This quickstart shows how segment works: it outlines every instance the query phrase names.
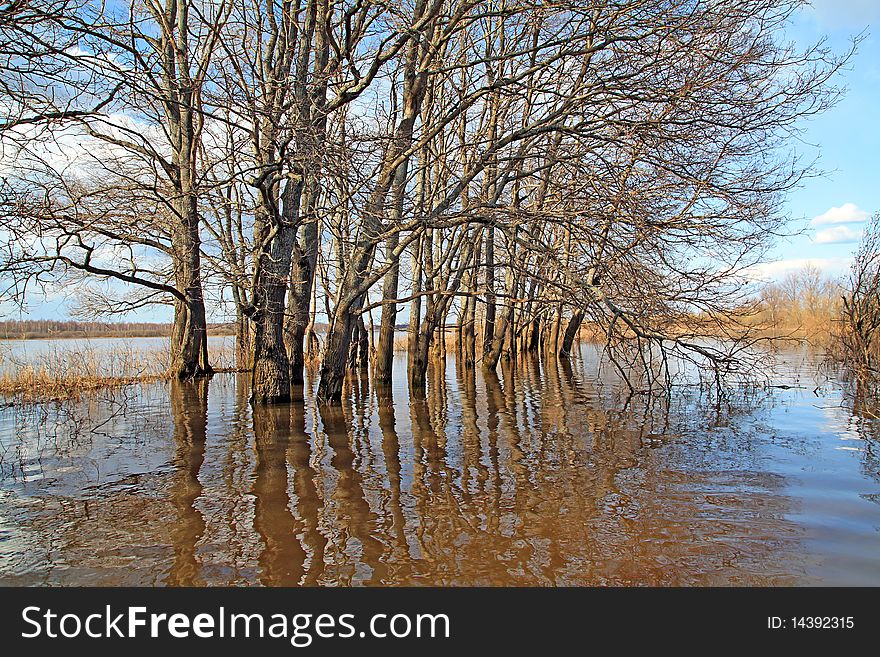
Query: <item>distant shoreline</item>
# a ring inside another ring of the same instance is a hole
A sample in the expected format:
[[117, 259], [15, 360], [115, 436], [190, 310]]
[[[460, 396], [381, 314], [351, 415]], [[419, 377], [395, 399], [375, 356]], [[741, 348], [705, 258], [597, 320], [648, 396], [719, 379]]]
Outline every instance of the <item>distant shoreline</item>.
[[[141, 334], [119, 333], [97, 334], [64, 334], [20, 335], [0, 336], [0, 341], [16, 341], [39, 340], [51, 341], [55, 340], [96, 339], [129, 338], [171, 338], [170, 332], [167, 334]], [[235, 335], [233, 331], [213, 331], [208, 329], [208, 337], [231, 337]]]
[[[11, 321], [0, 321], [0, 339], [5, 341], [24, 340], [96, 339], [101, 338], [170, 338], [172, 333], [172, 325], [161, 323], [110, 323], [42, 320], [13, 320]], [[208, 335], [213, 336], [231, 336], [235, 334], [234, 325], [225, 323], [208, 324]]]

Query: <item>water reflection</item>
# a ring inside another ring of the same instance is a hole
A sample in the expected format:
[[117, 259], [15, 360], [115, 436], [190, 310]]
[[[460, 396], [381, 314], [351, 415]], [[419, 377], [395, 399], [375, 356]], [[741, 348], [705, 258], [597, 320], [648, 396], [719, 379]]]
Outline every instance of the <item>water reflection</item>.
[[[816, 404], [789, 391], [768, 398], [766, 392], [744, 390], [717, 407], [687, 389], [660, 404], [618, 397], [583, 361], [550, 363], [537, 358], [503, 363], [497, 376], [460, 366], [450, 357], [429, 367], [427, 392], [371, 384], [364, 371], [352, 376], [342, 408], [318, 408], [312, 405], [314, 380], [287, 406], [250, 408], [246, 378], [220, 375], [211, 381], [144, 388], [105, 435], [44, 463], [43, 482], [4, 479], [0, 524], [9, 539], [3, 542], [0, 581], [12, 583], [117, 584], [410, 585], [781, 584], [880, 579], [876, 563], [880, 511], [875, 438], [876, 426], [861, 420], [816, 430]], [[846, 480], [845, 494], [829, 507], [820, 490], [829, 483], [808, 473], [824, 465]], [[839, 561], [823, 531], [837, 516], [847, 519], [837, 532], [850, 532], [847, 561]], [[118, 435], [135, 411], [152, 419], [125, 440]], [[858, 454], [837, 449], [849, 430], [866, 445]], [[93, 476], [85, 462], [99, 464]]]
[[381, 561], [383, 553], [383, 544], [376, 536], [377, 518], [366, 498], [363, 486], [363, 475], [356, 462], [356, 454], [352, 447], [357, 437], [343, 408], [335, 407], [321, 407], [319, 411], [327, 444], [331, 451], [330, 465], [335, 471], [335, 485], [329, 499], [337, 525], [339, 546], [342, 552], [337, 558], [341, 561], [337, 572], [338, 584], [351, 586], [356, 575], [354, 565], [359, 564], [367, 567], [372, 576], [363, 583], [370, 584], [381, 583], [385, 567]]
[[306, 553], [298, 539], [302, 528], [290, 509], [291, 499], [289, 492], [288, 451], [291, 440], [291, 412], [288, 406], [255, 407], [253, 414], [253, 430], [255, 449], [255, 463], [252, 492], [255, 498], [254, 519], [254, 529], [260, 537], [263, 547], [259, 559], [260, 582], [265, 585], [289, 586], [299, 584], [305, 572]]
[[380, 384], [375, 391], [377, 404], [378, 424], [381, 435], [381, 446], [388, 489], [382, 504], [384, 512], [381, 519], [381, 534], [387, 537], [388, 545], [388, 562], [392, 564], [399, 578], [407, 578], [412, 574], [408, 564], [410, 552], [406, 528], [406, 520], [403, 505], [402, 470], [400, 455], [400, 444], [395, 425], [395, 410], [392, 387]]
[[291, 465], [293, 472], [293, 485], [297, 501], [296, 506], [302, 525], [302, 539], [310, 557], [309, 564], [302, 584], [309, 586], [317, 585], [320, 581], [324, 570], [324, 557], [327, 540], [320, 530], [319, 512], [322, 506], [322, 501], [316, 485], [318, 474], [311, 464], [311, 446], [312, 436], [306, 432], [305, 409], [301, 397], [290, 406], [291, 418], [291, 442], [289, 452]]
[[200, 564], [196, 554], [196, 547], [206, 528], [205, 518], [195, 503], [204, 491], [198, 476], [205, 457], [208, 397], [208, 381], [187, 382], [175, 381], [170, 384], [170, 399], [174, 430], [173, 439], [176, 447], [174, 476], [170, 488], [170, 498], [175, 511], [175, 518], [171, 534], [174, 551], [174, 560], [165, 583], [172, 586], [192, 586], [199, 583]]

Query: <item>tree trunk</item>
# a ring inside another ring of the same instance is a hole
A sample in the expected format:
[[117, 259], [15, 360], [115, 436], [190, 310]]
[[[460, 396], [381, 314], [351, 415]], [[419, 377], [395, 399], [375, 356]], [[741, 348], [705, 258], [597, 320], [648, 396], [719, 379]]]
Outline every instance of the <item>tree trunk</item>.
[[288, 286], [296, 228], [294, 218], [298, 217], [302, 188], [302, 178], [292, 178], [287, 181], [282, 196], [284, 207], [284, 220], [274, 227], [275, 231], [260, 263], [259, 278], [253, 294], [254, 312], [252, 317], [255, 323], [251, 402], [255, 404], [270, 404], [290, 401], [290, 365], [284, 339], [285, 299]]
[[431, 351], [431, 355], [434, 360], [440, 361], [445, 359], [445, 321], [441, 320], [439, 326], [434, 330], [434, 334]]
[[483, 363], [483, 369], [489, 371], [494, 371], [502, 355], [507, 337], [508, 333], [508, 326], [512, 312], [512, 306], [508, 306], [504, 311], [499, 321], [495, 336], [489, 345], [489, 349], [484, 352]]
[[195, 194], [186, 194], [177, 205], [181, 224], [174, 236], [174, 262], [176, 285], [183, 293], [187, 300], [175, 299], [174, 321], [172, 331], [170, 373], [179, 380], [204, 377], [214, 374], [208, 360], [206, 316], [200, 274], [200, 242], [199, 225]]
[[[397, 307], [395, 303], [387, 303], [397, 298], [399, 277], [399, 260], [396, 260], [385, 276], [382, 291], [382, 297], [385, 303], [382, 308], [374, 371], [376, 383], [390, 383], [392, 376], [392, 370], [394, 346], [394, 336], [397, 313]], [[396, 233], [387, 240], [387, 249], [389, 253], [398, 246], [399, 238]], [[402, 191], [399, 201], [402, 207]], [[401, 166], [400, 170], [405, 170], [405, 166]]]
[[476, 333], [475, 329], [476, 315], [476, 296], [471, 296], [466, 299], [466, 307], [465, 322], [463, 326], [462, 351], [463, 362], [466, 368], [473, 368], [476, 361]]
[[[395, 131], [392, 147], [387, 152], [377, 182], [364, 211], [362, 234], [345, 268], [345, 274], [340, 284], [339, 302], [332, 322], [322, 363], [318, 395], [319, 402], [325, 404], [340, 404], [346, 364], [354, 326], [359, 317], [366, 293], [362, 287], [377, 246], [377, 237], [386, 230], [383, 219], [386, 198], [397, 178], [400, 166], [395, 163], [397, 157], [411, 146], [415, 124], [425, 93], [427, 74], [418, 70], [418, 44], [414, 41], [410, 45], [407, 57], [403, 116]], [[399, 258], [398, 254], [389, 253], [390, 258]], [[416, 5], [424, 10], [425, 4]]]
[[513, 317], [514, 305], [511, 299], [515, 296], [516, 286], [516, 276], [513, 266], [508, 266], [505, 276], [505, 289], [508, 299], [497, 326], [494, 331], [494, 337], [484, 346], [483, 367], [484, 371], [494, 371], [502, 354], [509, 335], [508, 329]]
[[[439, 294], [428, 294], [425, 315], [419, 326], [417, 331], [413, 331], [412, 318], [409, 351], [408, 375], [411, 389], [416, 390], [424, 388], [426, 384], [426, 375], [432, 344], [434, 353], [439, 360], [445, 359], [445, 321], [454, 294], [461, 288], [464, 273], [470, 266], [474, 252], [474, 241], [465, 235], [464, 248], [457, 271], [446, 283], [440, 284], [441, 276], [436, 275], [432, 284]], [[423, 251], [430, 247], [426, 242], [423, 246]], [[445, 289], [446, 294], [439, 293]], [[429, 266], [433, 270], [433, 263]]]
[[486, 260], [485, 279], [487, 292], [486, 297], [486, 305], [484, 325], [483, 346], [484, 354], [490, 349], [495, 337], [496, 305], [496, 300], [494, 292], [494, 228], [490, 227], [488, 231], [485, 246]]
[[214, 373], [208, 361], [207, 342], [207, 328], [204, 304], [201, 295], [201, 288], [188, 290], [186, 303], [179, 300], [175, 300], [175, 312], [172, 333], [170, 373], [179, 380], [207, 377]]
[[244, 371], [250, 371], [252, 368], [253, 344], [253, 334], [250, 319], [246, 316], [238, 309], [236, 315], [235, 340], [236, 347], [235, 358], [235, 365], [237, 370]]
[[532, 321], [530, 330], [530, 334], [527, 348], [530, 353], [537, 353], [540, 349], [541, 345], [542, 325], [540, 316], [536, 316]]
[[415, 345], [411, 351], [408, 363], [408, 376], [411, 389], [423, 391], [426, 387], [426, 376], [428, 365], [429, 351], [433, 334], [431, 314], [432, 314], [432, 305], [430, 301], [424, 319], [420, 324]]
[[348, 366], [351, 370], [368, 368], [369, 362], [369, 337], [362, 314], [359, 314], [355, 321], [352, 338], [349, 350], [349, 362]]
[[[289, 356], [291, 383], [303, 384], [305, 360], [304, 343], [307, 330], [311, 323], [310, 310], [318, 250], [318, 229], [316, 220], [312, 217], [302, 228], [303, 238], [303, 247], [295, 246], [291, 274], [287, 335], [287, 345]], [[315, 201], [311, 190], [307, 197], [310, 204]]]
[[[342, 393], [345, 375], [349, 360], [350, 348], [353, 335], [362, 304], [362, 300], [357, 299], [347, 302], [343, 299], [340, 303], [330, 327], [320, 369], [320, 380], [317, 393], [318, 403], [334, 405], [341, 403]], [[353, 283], [343, 281], [344, 289], [351, 289]], [[350, 271], [346, 278], [356, 278], [354, 272]]]
[[477, 288], [477, 284], [482, 245], [482, 232], [478, 231], [474, 251], [473, 264], [468, 276], [468, 285], [467, 289], [471, 294], [465, 298], [463, 305], [463, 317], [461, 325], [461, 357], [465, 368], [474, 368], [476, 360], [476, 308], [477, 300], [475, 295]]
[[[255, 323], [251, 402], [255, 404], [283, 403], [290, 400], [290, 362], [285, 341], [285, 303], [290, 281], [293, 258], [307, 178], [313, 178], [317, 174], [311, 167], [318, 157], [321, 144], [315, 142], [315, 132], [320, 132], [313, 111], [316, 100], [310, 87], [313, 53], [318, 67], [322, 51], [321, 40], [324, 36], [326, 4], [311, 0], [305, 3], [301, 26], [294, 41], [273, 40], [283, 66], [273, 69], [269, 85], [282, 85], [289, 96], [275, 94], [274, 90], [266, 95], [267, 112], [263, 114], [263, 138], [255, 145], [260, 155], [267, 148], [266, 169], [259, 177], [261, 213], [268, 221], [257, 233], [258, 250], [255, 266], [252, 318]], [[292, 140], [283, 149], [280, 145], [279, 121], [290, 121]], [[294, 111], [290, 117], [284, 106], [289, 102]], [[292, 16], [284, 13], [285, 21]], [[309, 191], [315, 189], [310, 181]]]
[[[312, 335], [314, 319], [310, 312], [315, 281], [318, 251], [320, 244], [317, 209], [320, 192], [318, 178], [320, 170], [314, 175], [310, 176], [304, 188], [305, 206], [308, 216], [301, 229], [303, 242], [302, 247], [296, 246], [294, 257], [289, 300], [291, 323], [288, 340], [291, 381], [296, 384], [304, 383], [304, 338], [309, 333], [309, 352], [314, 350]], [[319, 79], [311, 98], [314, 107], [309, 108], [314, 137], [314, 148], [322, 148], [326, 141], [327, 115], [325, 109], [327, 98], [327, 79], [322, 75], [326, 67], [329, 53], [329, 43], [326, 32], [329, 16], [329, 5], [325, 0], [316, 4], [316, 19], [318, 26], [314, 33], [314, 52], [315, 56], [314, 69]], [[302, 111], [305, 115], [305, 102]]]
[[[402, 113], [401, 121], [395, 135], [394, 152], [403, 152], [412, 146], [415, 121], [420, 111], [426, 92], [426, 76], [418, 71], [422, 48], [414, 40], [407, 49], [404, 74]], [[391, 381], [394, 343], [394, 329], [397, 313], [397, 306], [393, 303], [385, 303], [382, 307], [379, 338], [376, 352], [375, 375], [378, 382], [387, 383]], [[411, 158], [407, 157], [395, 168], [391, 190], [392, 196], [390, 222], [392, 226], [399, 223], [403, 219], [405, 189], [409, 171], [409, 162]], [[399, 275], [399, 260], [395, 258], [391, 267], [386, 274], [383, 283], [383, 301], [389, 301], [397, 298]], [[387, 240], [387, 251], [390, 255], [399, 245], [399, 234], [394, 232]], [[424, 3], [416, 11], [417, 15], [424, 10]]]
[[312, 288], [310, 306], [310, 314], [306, 338], [307, 344], [306, 355], [309, 361], [315, 361], [319, 356], [320, 343], [315, 330], [315, 320], [317, 312], [317, 291], [313, 279], [313, 284]]
[[559, 339], [561, 328], [561, 315], [562, 311], [561, 306], [557, 305], [552, 311], [552, 319], [549, 327], [545, 352], [548, 357], [554, 358], [558, 355], [559, 349]]
[[576, 337], [582, 322], [584, 315], [584, 310], [577, 310], [572, 316], [567, 326], [559, 352], [561, 356], [566, 357], [570, 355], [575, 337]]

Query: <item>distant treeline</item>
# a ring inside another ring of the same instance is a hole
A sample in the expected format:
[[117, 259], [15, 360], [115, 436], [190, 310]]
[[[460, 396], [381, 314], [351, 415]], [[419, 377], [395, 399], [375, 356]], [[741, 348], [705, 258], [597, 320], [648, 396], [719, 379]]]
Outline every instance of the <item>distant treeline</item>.
[[[0, 321], [0, 339], [76, 338], [123, 337], [170, 337], [172, 325], [168, 323], [130, 322], [88, 322], [45, 320], [12, 320], [8, 321]], [[220, 324], [208, 324], [208, 333], [215, 335], [234, 335], [234, 325], [222, 323]]]

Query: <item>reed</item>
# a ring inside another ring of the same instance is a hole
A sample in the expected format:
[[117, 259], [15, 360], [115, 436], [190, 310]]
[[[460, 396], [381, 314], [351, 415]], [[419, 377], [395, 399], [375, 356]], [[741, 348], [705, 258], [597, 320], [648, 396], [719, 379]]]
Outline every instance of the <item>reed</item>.
[[[145, 350], [126, 345], [100, 349], [90, 345], [61, 346], [55, 345], [47, 350], [31, 357], [15, 357], [8, 353], [2, 355], [2, 371], [0, 375], [0, 395], [22, 402], [52, 401], [75, 398], [96, 390], [169, 379], [169, 355], [166, 349]], [[234, 347], [225, 345], [212, 351], [213, 362], [217, 363], [216, 371], [234, 371]]]

